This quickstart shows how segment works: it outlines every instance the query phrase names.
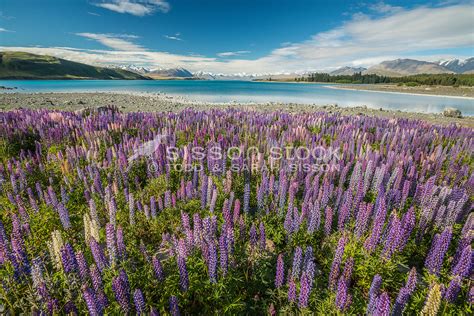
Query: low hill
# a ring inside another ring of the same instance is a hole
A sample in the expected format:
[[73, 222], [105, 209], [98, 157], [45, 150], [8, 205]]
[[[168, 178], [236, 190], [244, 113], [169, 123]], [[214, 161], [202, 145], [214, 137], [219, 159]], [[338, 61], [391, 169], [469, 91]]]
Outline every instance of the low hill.
[[371, 67], [364, 72], [364, 74], [375, 74], [383, 76], [392, 76], [390, 77], [406, 76], [418, 74], [435, 74], [452, 73], [454, 72], [445, 67], [441, 65], [435, 63], [429, 62], [410, 59], [397, 59], [395, 60], [385, 61], [377, 65]]
[[0, 79], [47, 79], [51, 80], [64, 79], [93, 79], [116, 80], [125, 80], [148, 79], [149, 78], [136, 73], [120, 69], [113, 69], [93, 66], [45, 55], [39, 55], [23, 52], [14, 52], [8, 51], [6, 52], [0, 52]]

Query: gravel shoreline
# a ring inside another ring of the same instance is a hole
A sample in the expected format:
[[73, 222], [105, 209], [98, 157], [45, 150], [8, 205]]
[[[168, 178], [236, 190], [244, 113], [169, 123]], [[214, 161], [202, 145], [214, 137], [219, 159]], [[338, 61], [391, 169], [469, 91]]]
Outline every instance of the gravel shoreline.
[[474, 100], [474, 87], [468, 87], [464, 86], [460, 87], [444, 86], [400, 86], [393, 84], [366, 84], [358, 85], [355, 84], [351, 85], [327, 85], [328, 88], [347, 90], [358, 90], [372, 92], [379, 92], [401, 94], [420, 95], [424, 95], [436, 97], [445, 97]]
[[69, 93], [0, 93], [0, 110], [9, 110], [19, 108], [30, 108], [37, 109], [42, 108], [73, 111], [91, 107], [114, 105], [124, 112], [143, 111], [169, 111], [176, 112], [188, 108], [203, 110], [229, 107], [260, 111], [272, 111], [279, 110], [291, 112], [321, 111], [336, 112], [346, 115], [362, 115], [423, 120], [433, 124], [448, 125], [452, 123], [467, 127], [474, 128], [474, 117], [455, 118], [445, 117], [440, 114], [421, 113], [376, 109], [364, 107], [339, 107], [335, 105], [319, 105], [288, 103], [238, 103], [234, 102], [226, 103], [210, 103], [191, 100], [184, 97], [171, 96], [167, 94], [127, 92], [120, 93], [98, 92], [73, 92]]

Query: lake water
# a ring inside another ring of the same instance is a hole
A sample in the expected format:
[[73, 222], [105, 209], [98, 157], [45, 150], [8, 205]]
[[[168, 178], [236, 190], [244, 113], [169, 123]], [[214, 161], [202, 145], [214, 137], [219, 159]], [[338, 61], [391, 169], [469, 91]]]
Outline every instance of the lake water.
[[1, 93], [17, 92], [21, 93], [36, 92], [113, 92], [147, 92], [156, 93], [160, 92], [172, 95], [184, 96], [191, 100], [210, 102], [275, 102], [317, 104], [337, 104], [341, 106], [356, 106], [365, 105], [372, 108], [382, 108], [409, 111], [439, 113], [446, 107], [454, 107], [462, 111], [463, 115], [474, 116], [474, 99], [390, 93], [335, 89], [322, 84], [260, 82], [238, 81], [209, 81], [175, 80], [160, 81], [144, 80], [125, 81], [105, 80], [54, 80], [50, 81], [16, 80], [0, 81], [0, 86], [15, 87], [19, 89]]

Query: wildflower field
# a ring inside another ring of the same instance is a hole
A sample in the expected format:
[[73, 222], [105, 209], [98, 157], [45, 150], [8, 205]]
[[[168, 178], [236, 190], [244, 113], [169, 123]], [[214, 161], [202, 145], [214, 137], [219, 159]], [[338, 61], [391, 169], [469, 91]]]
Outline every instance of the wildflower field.
[[121, 113], [111, 107], [98, 111], [71, 112], [23, 109], [0, 113], [0, 312], [8, 315], [27, 314], [50, 314], [239, 315], [311, 314], [342, 315], [468, 315], [473, 313], [474, 285], [472, 281], [474, 217], [471, 212], [474, 200], [474, 131], [469, 128], [433, 125], [420, 121], [322, 113], [261, 112], [241, 110], [184, 111], [177, 113]]

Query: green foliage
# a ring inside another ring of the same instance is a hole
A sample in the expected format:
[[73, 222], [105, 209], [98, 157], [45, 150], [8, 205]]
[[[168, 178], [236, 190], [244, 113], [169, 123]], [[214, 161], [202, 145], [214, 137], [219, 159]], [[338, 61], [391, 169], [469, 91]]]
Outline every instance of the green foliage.
[[30, 131], [22, 133], [15, 133], [7, 139], [6, 138], [0, 139], [0, 160], [6, 160], [13, 157], [17, 157], [21, 152], [34, 151], [36, 142], [40, 139], [39, 135], [34, 131]]
[[382, 76], [374, 74], [366, 74], [356, 73], [352, 75], [332, 75], [325, 73], [314, 73], [305, 78], [298, 79], [300, 81], [330, 83], [359, 84], [364, 84], [395, 83], [399, 85], [411, 86], [426, 85], [457, 86], [474, 86], [474, 74], [424, 74], [396, 77]]

